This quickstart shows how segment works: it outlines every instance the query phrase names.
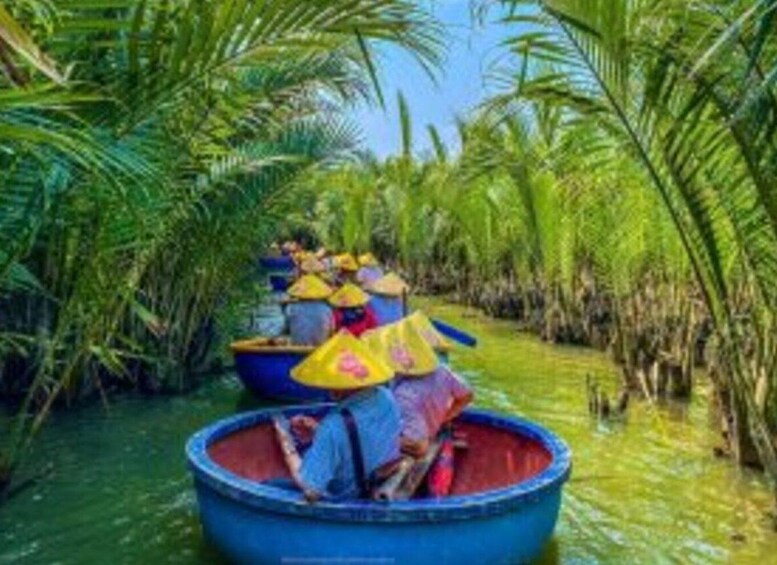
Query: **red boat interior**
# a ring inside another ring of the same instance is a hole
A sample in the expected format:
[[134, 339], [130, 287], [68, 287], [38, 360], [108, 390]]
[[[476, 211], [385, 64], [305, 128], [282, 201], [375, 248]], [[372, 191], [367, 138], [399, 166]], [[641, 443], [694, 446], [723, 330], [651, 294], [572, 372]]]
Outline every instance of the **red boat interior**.
[[[456, 423], [456, 434], [465, 437], [467, 446], [463, 449], [457, 449], [455, 453], [455, 472], [451, 495], [463, 495], [503, 488], [526, 480], [540, 473], [551, 464], [552, 455], [541, 443], [494, 427], [469, 423]], [[268, 423], [234, 433], [214, 443], [208, 450], [210, 457], [219, 465], [244, 478], [257, 481], [289, 476], [283, 457], [272, 426]]]

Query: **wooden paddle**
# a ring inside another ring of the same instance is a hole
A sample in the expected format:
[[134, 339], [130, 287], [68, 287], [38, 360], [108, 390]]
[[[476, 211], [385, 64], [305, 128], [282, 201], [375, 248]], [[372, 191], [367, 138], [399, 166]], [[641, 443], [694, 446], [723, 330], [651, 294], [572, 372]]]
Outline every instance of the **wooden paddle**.
[[447, 337], [459, 343], [468, 347], [477, 347], [477, 338], [460, 329], [454, 327], [438, 319], [432, 319], [431, 322], [438, 331]]
[[419, 460], [405, 455], [396, 473], [374, 491], [373, 498], [384, 502], [407, 500], [413, 496], [420, 486], [439, 453], [442, 443], [439, 439], [435, 439], [425, 454]]
[[283, 453], [284, 459], [292, 477], [296, 477], [301, 466], [301, 458], [295, 444], [294, 440], [289, 431], [289, 420], [282, 414], [272, 417], [272, 422], [276, 433], [276, 437]]
[[395, 494], [402, 484], [414, 464], [415, 460], [409, 456], [403, 456], [396, 468], [393, 474], [372, 492], [372, 498], [382, 502], [388, 502], [394, 499]]

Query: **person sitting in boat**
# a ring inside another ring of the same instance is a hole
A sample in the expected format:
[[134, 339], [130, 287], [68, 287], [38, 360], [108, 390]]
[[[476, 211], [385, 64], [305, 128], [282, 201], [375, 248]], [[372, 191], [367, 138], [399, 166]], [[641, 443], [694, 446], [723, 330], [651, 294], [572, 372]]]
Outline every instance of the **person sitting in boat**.
[[330, 304], [335, 308], [334, 313], [335, 330], [345, 329], [358, 338], [366, 331], [377, 327], [377, 321], [373, 310], [368, 304], [370, 297], [359, 287], [350, 283], [346, 283], [329, 297]]
[[319, 259], [312, 255], [308, 255], [299, 263], [298, 268], [300, 276], [308, 274], [313, 274], [320, 276], [326, 271], [326, 267]]
[[291, 371], [292, 378], [303, 385], [328, 390], [337, 404], [319, 423], [307, 416], [291, 418], [290, 427], [303, 445], [309, 445], [301, 457], [295, 456], [293, 448], [286, 451], [286, 458], [294, 485], [303, 492], [307, 501], [353, 499], [368, 496], [371, 482], [388, 466], [399, 459], [400, 416], [398, 407], [390, 391], [381, 385], [391, 380], [392, 372], [365, 344], [345, 331], [341, 331], [316, 350]]
[[280, 245], [276, 242], [273, 242], [269, 247], [268, 252], [268, 256], [273, 257], [280, 257], [281, 255], [281, 249]]
[[312, 255], [310, 252], [303, 250], [299, 250], [292, 254], [292, 258], [296, 267], [298, 272], [299, 272], [301, 264], [308, 259], [312, 257]]
[[282, 244], [281, 249], [282, 254], [287, 256], [291, 256], [300, 250], [300, 245], [296, 242], [291, 240], [287, 240]]
[[380, 267], [379, 263], [372, 253], [367, 252], [358, 257], [359, 268], [356, 274], [356, 279], [359, 284], [363, 286], [367, 285], [381, 278], [384, 274], [383, 269]]
[[382, 353], [383, 358], [394, 370], [396, 374], [392, 391], [400, 409], [402, 423], [401, 446], [403, 452], [418, 457], [423, 455], [444, 425], [452, 421], [473, 399], [472, 389], [445, 365], [440, 363], [434, 351], [412, 323], [406, 319], [400, 322], [378, 329], [366, 335], [364, 339], [373, 351]]
[[443, 357], [444, 359], [453, 347], [452, 343], [438, 331], [430, 319], [421, 311], [416, 311], [404, 318], [408, 323], [412, 324], [424, 339], [432, 348], [438, 354], [438, 358]]
[[356, 275], [360, 266], [359, 265], [351, 253], [345, 253], [335, 257], [335, 264], [337, 271], [337, 283], [341, 285], [348, 283], [357, 283]]
[[399, 321], [404, 317], [406, 308], [405, 301], [406, 294], [409, 287], [399, 276], [393, 273], [389, 273], [371, 284], [365, 285], [365, 288], [371, 296], [369, 304], [374, 311], [378, 326], [381, 326]]
[[291, 338], [291, 342], [296, 345], [318, 345], [326, 341], [334, 331], [334, 320], [332, 309], [326, 300], [333, 294], [333, 289], [315, 275], [304, 275], [286, 291], [293, 300], [286, 305], [285, 310], [287, 328]]

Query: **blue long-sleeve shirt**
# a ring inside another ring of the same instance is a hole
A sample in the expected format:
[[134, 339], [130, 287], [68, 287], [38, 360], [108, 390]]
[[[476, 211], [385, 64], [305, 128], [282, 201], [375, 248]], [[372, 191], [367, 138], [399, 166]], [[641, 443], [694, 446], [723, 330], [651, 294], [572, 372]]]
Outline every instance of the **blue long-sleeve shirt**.
[[351, 412], [358, 430], [366, 476], [368, 476], [379, 467], [399, 457], [400, 412], [392, 393], [384, 387], [375, 387], [354, 394], [338, 404], [317, 426], [311, 447], [304, 454], [300, 471], [300, 478], [305, 487], [329, 499], [345, 499], [358, 497], [360, 490], [354, 471], [353, 455], [346, 426], [340, 410], [347, 407]]

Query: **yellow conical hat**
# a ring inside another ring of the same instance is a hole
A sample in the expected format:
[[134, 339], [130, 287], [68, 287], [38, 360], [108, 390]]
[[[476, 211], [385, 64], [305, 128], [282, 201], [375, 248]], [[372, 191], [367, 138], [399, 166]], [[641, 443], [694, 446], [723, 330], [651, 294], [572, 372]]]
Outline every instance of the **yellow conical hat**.
[[333, 292], [332, 288], [317, 276], [311, 274], [303, 276], [294, 283], [287, 291], [289, 295], [295, 298], [305, 300], [322, 300], [330, 297]]
[[358, 257], [358, 262], [360, 266], [369, 267], [373, 267], [379, 265], [378, 261], [372, 253], [367, 252], [363, 254]]
[[369, 284], [367, 289], [372, 293], [387, 296], [400, 296], [409, 289], [409, 287], [406, 282], [394, 273], [390, 273]]
[[362, 340], [377, 354], [397, 373], [410, 376], [422, 376], [433, 372], [440, 364], [434, 351], [417, 330], [413, 324], [398, 322], [367, 332], [362, 336]]
[[428, 344], [436, 351], [448, 351], [453, 348], [452, 343], [443, 336], [434, 326], [429, 318], [422, 311], [417, 311], [403, 319], [401, 323], [408, 323], [413, 325]]
[[301, 250], [293, 253], [292, 256], [293, 260], [298, 264], [300, 264], [306, 259], [309, 257], [309, 253], [306, 251]]
[[374, 354], [366, 345], [345, 330], [342, 330], [315, 350], [291, 371], [292, 378], [302, 384], [317, 388], [333, 390], [345, 390], [363, 388], [378, 385], [388, 381], [393, 377], [393, 372], [380, 357]]
[[348, 308], [362, 306], [366, 304], [370, 299], [369, 295], [357, 286], [351, 283], [346, 283], [329, 297], [329, 301], [333, 306], [341, 308]]
[[325, 265], [319, 260], [315, 257], [309, 256], [300, 262], [300, 270], [304, 273], [320, 273], [326, 270]]
[[354, 272], [358, 270], [359, 266], [355, 258], [349, 253], [344, 253], [336, 257], [336, 264], [339, 269], [346, 271], [352, 271]]

